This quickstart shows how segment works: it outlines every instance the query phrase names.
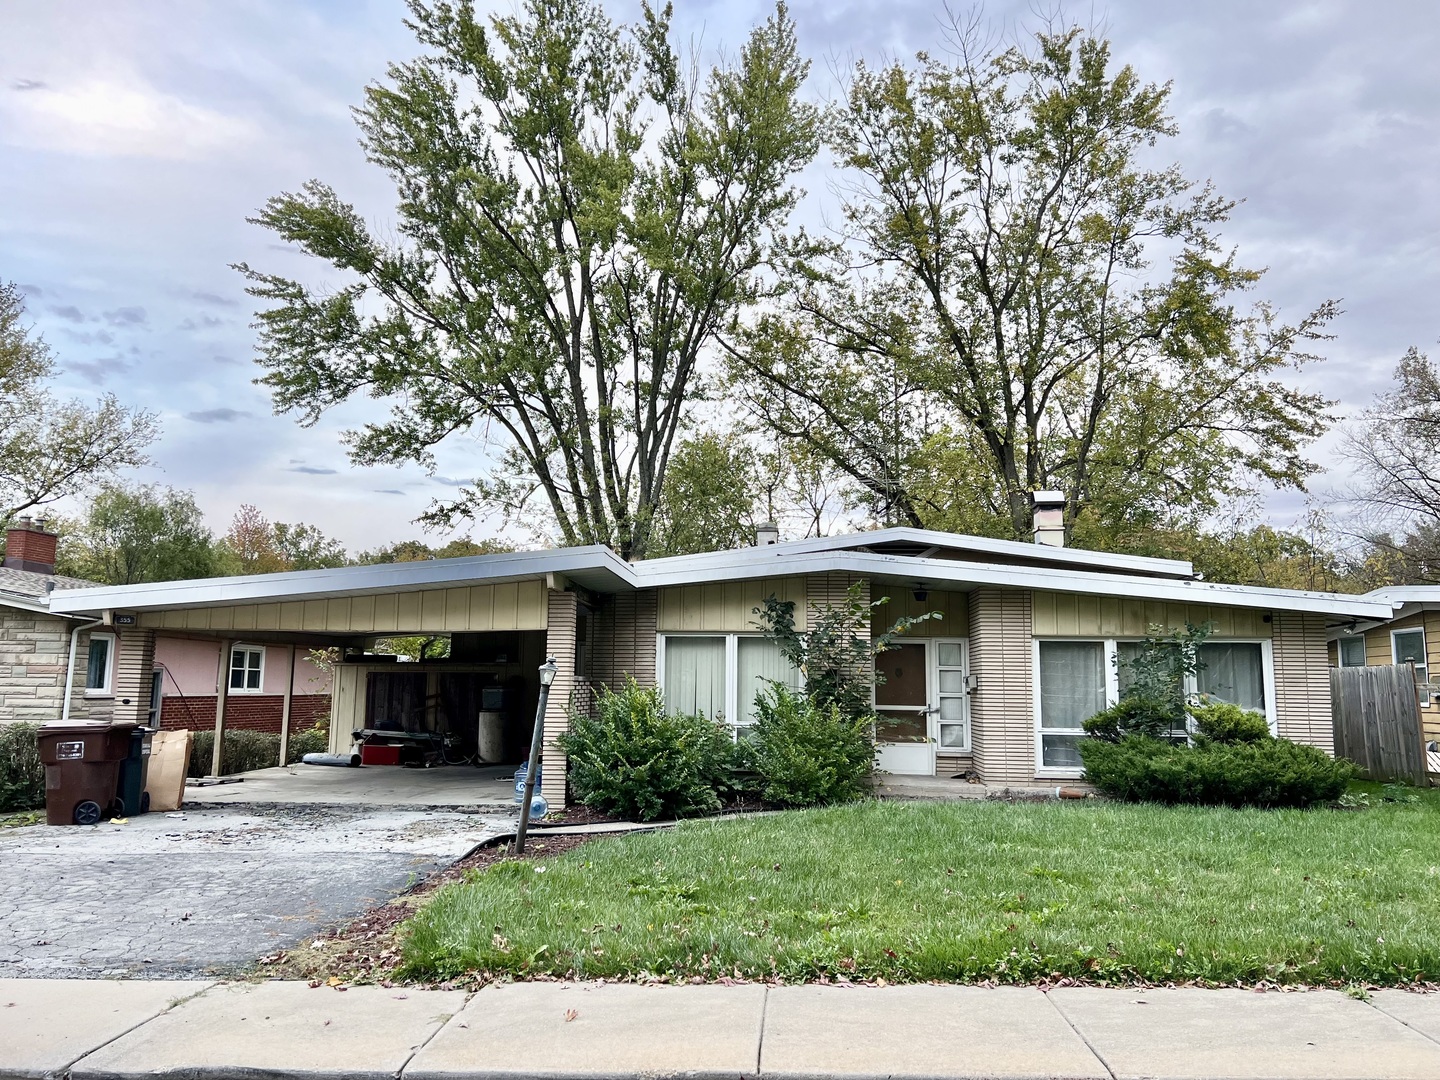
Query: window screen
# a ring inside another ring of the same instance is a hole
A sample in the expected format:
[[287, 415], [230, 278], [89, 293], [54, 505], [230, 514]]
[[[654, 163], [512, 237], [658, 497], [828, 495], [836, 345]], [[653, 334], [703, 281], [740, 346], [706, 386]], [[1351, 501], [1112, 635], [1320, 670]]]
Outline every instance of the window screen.
[[777, 644], [769, 639], [756, 637], [740, 637], [737, 641], [738, 688], [736, 725], [744, 727], [755, 723], [755, 696], [765, 690], [773, 683], [779, 683], [793, 689], [799, 687], [799, 673], [784, 656]]
[[87, 658], [86, 689], [101, 691], [109, 689], [110, 657], [112, 641], [109, 637], [96, 636], [90, 639]]
[[1265, 686], [1262, 651], [1260, 643], [1231, 642], [1227, 643], [1203, 643], [1198, 650], [1199, 669], [1196, 678], [1197, 688], [1200, 693], [1213, 700], [1239, 705], [1243, 708], [1261, 712], [1266, 712]]
[[1078, 750], [1082, 722], [1106, 707], [1105, 647], [1103, 642], [1070, 642], [1044, 641], [1039, 644], [1039, 681], [1042, 766], [1079, 769], [1082, 765]]
[[1366, 646], [1363, 634], [1339, 638], [1338, 642], [1340, 666], [1349, 667], [1365, 666], [1366, 661]]
[[665, 705], [670, 712], [680, 714], [702, 714], [712, 719], [722, 718], [725, 705], [725, 638], [672, 636], [665, 640]]

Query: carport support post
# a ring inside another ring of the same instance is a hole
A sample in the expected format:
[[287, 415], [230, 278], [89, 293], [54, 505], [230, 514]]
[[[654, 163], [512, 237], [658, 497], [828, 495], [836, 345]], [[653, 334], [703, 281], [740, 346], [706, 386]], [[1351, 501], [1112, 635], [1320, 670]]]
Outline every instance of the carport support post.
[[288, 647], [287, 676], [283, 698], [278, 766], [283, 767], [287, 764], [291, 717], [293, 688], [296, 654], [296, 648], [293, 644]]
[[539, 669], [540, 689], [523, 794], [520, 818], [516, 836], [516, 854], [523, 854], [544, 734], [544, 720], [549, 694], [558, 666], [554, 657], [550, 656]]
[[231, 645], [230, 640], [222, 640], [218, 665], [216, 712], [211, 777], [221, 776], [223, 742], [225, 723], [225, 714], [230, 677]]

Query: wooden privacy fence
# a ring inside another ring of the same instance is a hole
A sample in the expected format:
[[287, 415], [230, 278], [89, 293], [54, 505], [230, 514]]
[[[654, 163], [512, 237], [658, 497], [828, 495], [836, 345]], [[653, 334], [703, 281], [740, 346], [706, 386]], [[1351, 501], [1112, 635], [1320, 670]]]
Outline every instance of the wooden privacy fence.
[[1426, 761], [1413, 665], [1343, 667], [1330, 669], [1335, 755], [1353, 760], [1374, 780], [1400, 780], [1419, 785], [1426, 784]]

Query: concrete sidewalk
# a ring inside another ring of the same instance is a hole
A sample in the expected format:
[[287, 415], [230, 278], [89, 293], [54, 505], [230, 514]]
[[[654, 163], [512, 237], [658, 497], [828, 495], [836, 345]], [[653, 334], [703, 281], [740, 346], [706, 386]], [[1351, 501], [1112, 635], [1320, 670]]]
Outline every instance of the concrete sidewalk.
[[68, 1077], [74, 1080], [289, 1078], [441, 1080], [679, 1076], [700, 1080], [765, 1076], [785, 1080], [947, 1080], [951, 1078], [1149, 1078], [1381, 1080], [1440, 1078], [1440, 996], [1381, 990], [1365, 1003], [1332, 991], [1258, 994], [1246, 991], [987, 988], [930, 985], [872, 988], [527, 983], [488, 987], [475, 993], [358, 986], [345, 991], [293, 982], [225, 984], [0, 979], [0, 1079]]

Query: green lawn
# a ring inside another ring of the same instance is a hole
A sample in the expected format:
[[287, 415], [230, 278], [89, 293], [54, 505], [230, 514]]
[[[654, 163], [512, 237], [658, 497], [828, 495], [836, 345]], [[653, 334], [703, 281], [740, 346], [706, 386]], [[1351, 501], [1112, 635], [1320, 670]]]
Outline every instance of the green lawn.
[[1372, 808], [1358, 811], [1244, 811], [1103, 804], [864, 804], [722, 822], [693, 822], [670, 831], [599, 841], [543, 863], [507, 861], [441, 891], [412, 921], [403, 954], [408, 975], [450, 977], [466, 972], [584, 977], [882, 977], [887, 980], [1026, 981], [1057, 974], [1095, 979], [1392, 983], [1440, 976], [1440, 798], [1432, 791], [1411, 805], [1384, 804], [1371, 786]]

